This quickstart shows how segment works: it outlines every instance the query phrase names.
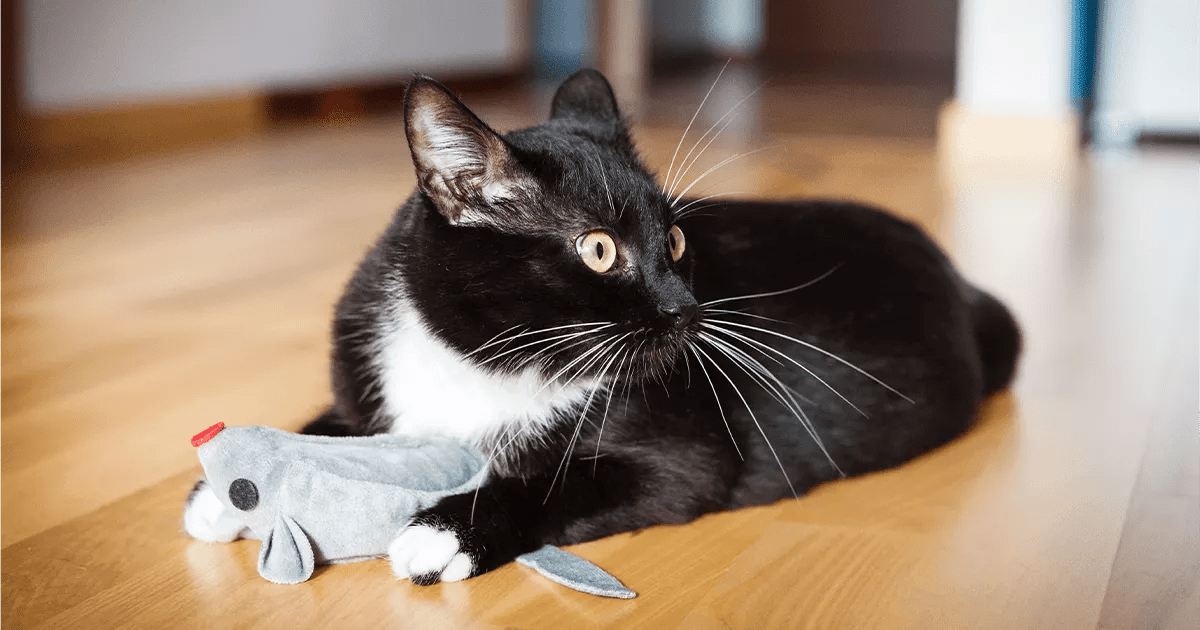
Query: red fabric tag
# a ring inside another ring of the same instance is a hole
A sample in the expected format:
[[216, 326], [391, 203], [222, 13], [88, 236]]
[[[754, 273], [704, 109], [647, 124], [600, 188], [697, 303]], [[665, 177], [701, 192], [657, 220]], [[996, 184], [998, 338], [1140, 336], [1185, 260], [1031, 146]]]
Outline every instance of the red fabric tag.
[[210, 440], [222, 430], [226, 427], [223, 422], [219, 422], [190, 438], [192, 447], [198, 447]]

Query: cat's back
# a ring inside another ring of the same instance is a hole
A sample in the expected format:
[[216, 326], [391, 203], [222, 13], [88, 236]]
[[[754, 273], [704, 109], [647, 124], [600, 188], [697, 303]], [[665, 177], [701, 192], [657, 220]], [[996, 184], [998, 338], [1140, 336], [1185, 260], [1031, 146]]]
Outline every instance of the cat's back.
[[[874, 374], [898, 389], [933, 401], [939, 400], [968, 415], [983, 394], [986, 368], [981, 362], [976, 317], [982, 293], [961, 278], [943, 252], [918, 226], [863, 204], [837, 201], [751, 202], [724, 203], [707, 215], [688, 218], [681, 223], [696, 258], [693, 273], [696, 297], [709, 324], [753, 335], [815, 361], [833, 359], [768, 333], [755, 332], [751, 326], [773, 331], [813, 344]], [[1015, 327], [1015, 323], [992, 318], [986, 325]], [[847, 367], [834, 361], [829, 366], [834, 378]], [[1015, 354], [998, 362], [1015, 363]], [[866, 392], [878, 386], [863, 382]]]
[[[865, 268], [887, 262], [907, 272], [948, 276], [953, 270], [946, 257], [918, 226], [880, 209], [854, 202], [830, 200], [805, 200], [801, 201], [741, 201], [716, 204], [681, 221], [700, 264], [710, 274], [713, 267], [737, 270], [741, 284], [759, 277], [767, 282], [795, 280], [793, 286], [804, 281], [795, 267], [827, 262], [836, 267]], [[698, 273], [698, 280], [703, 280], [706, 273]]]

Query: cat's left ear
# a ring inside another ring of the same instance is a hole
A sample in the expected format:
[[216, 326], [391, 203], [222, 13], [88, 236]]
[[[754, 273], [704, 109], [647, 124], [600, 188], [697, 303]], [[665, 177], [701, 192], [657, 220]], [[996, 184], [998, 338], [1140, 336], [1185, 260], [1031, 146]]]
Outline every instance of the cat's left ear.
[[503, 224], [503, 202], [516, 198], [523, 188], [532, 185], [532, 179], [518, 162], [505, 140], [476, 116], [441, 84], [428, 77], [417, 75], [408, 86], [405, 103], [406, 132], [420, 189], [435, 203], [441, 213], [453, 224]]

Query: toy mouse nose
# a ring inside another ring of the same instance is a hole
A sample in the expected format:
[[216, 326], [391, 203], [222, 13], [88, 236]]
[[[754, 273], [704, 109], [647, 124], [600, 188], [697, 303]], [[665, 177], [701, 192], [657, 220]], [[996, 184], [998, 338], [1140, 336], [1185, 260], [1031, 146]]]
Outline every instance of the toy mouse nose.
[[191, 440], [191, 445], [194, 447], [198, 447], [210, 440], [226, 427], [223, 422], [218, 422], [192, 437]]

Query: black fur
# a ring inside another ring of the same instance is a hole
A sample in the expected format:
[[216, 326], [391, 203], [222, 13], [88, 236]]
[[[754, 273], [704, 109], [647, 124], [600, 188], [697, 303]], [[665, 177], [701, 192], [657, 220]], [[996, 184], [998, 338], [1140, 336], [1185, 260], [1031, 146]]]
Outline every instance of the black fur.
[[[354, 276], [337, 308], [333, 357], [334, 407], [304, 429], [310, 433], [366, 435], [389, 430], [375, 363], [381, 323], [402, 303], [416, 309], [446, 344], [466, 355], [503, 332], [606, 320], [631, 336], [611, 351], [625, 353], [611, 399], [603, 390], [582, 424], [566, 414], [542, 441], [515, 441], [497, 462], [492, 480], [475, 495], [450, 496], [414, 522], [455, 531], [479, 574], [547, 543], [569, 544], [657, 524], [687, 522], [705, 513], [777, 501], [831, 479], [896, 466], [966, 431], [982, 398], [1010, 383], [1020, 348], [1019, 329], [1004, 306], [960, 277], [946, 257], [918, 228], [878, 210], [849, 202], [714, 202], [700, 214], [677, 220], [688, 241], [682, 259], [673, 263], [665, 237], [677, 214], [634, 150], [606, 80], [587, 70], [568, 79], [555, 98], [550, 121], [499, 138], [438, 84], [419, 76], [410, 88], [408, 120], [420, 188], [405, 204]], [[460, 174], [439, 172], [413, 119], [430, 110], [462, 132], [471, 167]], [[757, 359], [794, 392], [775, 391], [781, 397], [794, 396], [828, 450], [829, 458], [788, 409], [701, 335], [715, 335]], [[599, 275], [580, 262], [575, 237], [593, 229], [606, 229], [622, 243], [622, 256], [612, 271]], [[780, 349], [810, 371], [754, 349], [754, 345], [710, 328], [715, 324]], [[597, 332], [593, 341], [545, 360], [542, 373], [551, 376], [603, 337]], [[783, 290], [816, 279], [810, 286], [785, 294], [703, 307], [710, 300]], [[840, 358], [770, 335], [719, 321], [764, 327], [809, 343]], [[485, 367], [505, 372], [540, 348], [536, 345]], [[697, 320], [677, 328], [678, 312], [699, 303]], [[517, 344], [510, 342], [471, 356], [480, 363]], [[714, 308], [741, 310], [779, 322], [714, 312]], [[483, 185], [503, 182], [505, 195], [487, 197]], [[413, 577], [417, 583], [437, 582], [437, 574]], [[597, 376], [605, 362], [598, 360], [586, 372]], [[489, 450], [502, 435], [480, 444]]]

